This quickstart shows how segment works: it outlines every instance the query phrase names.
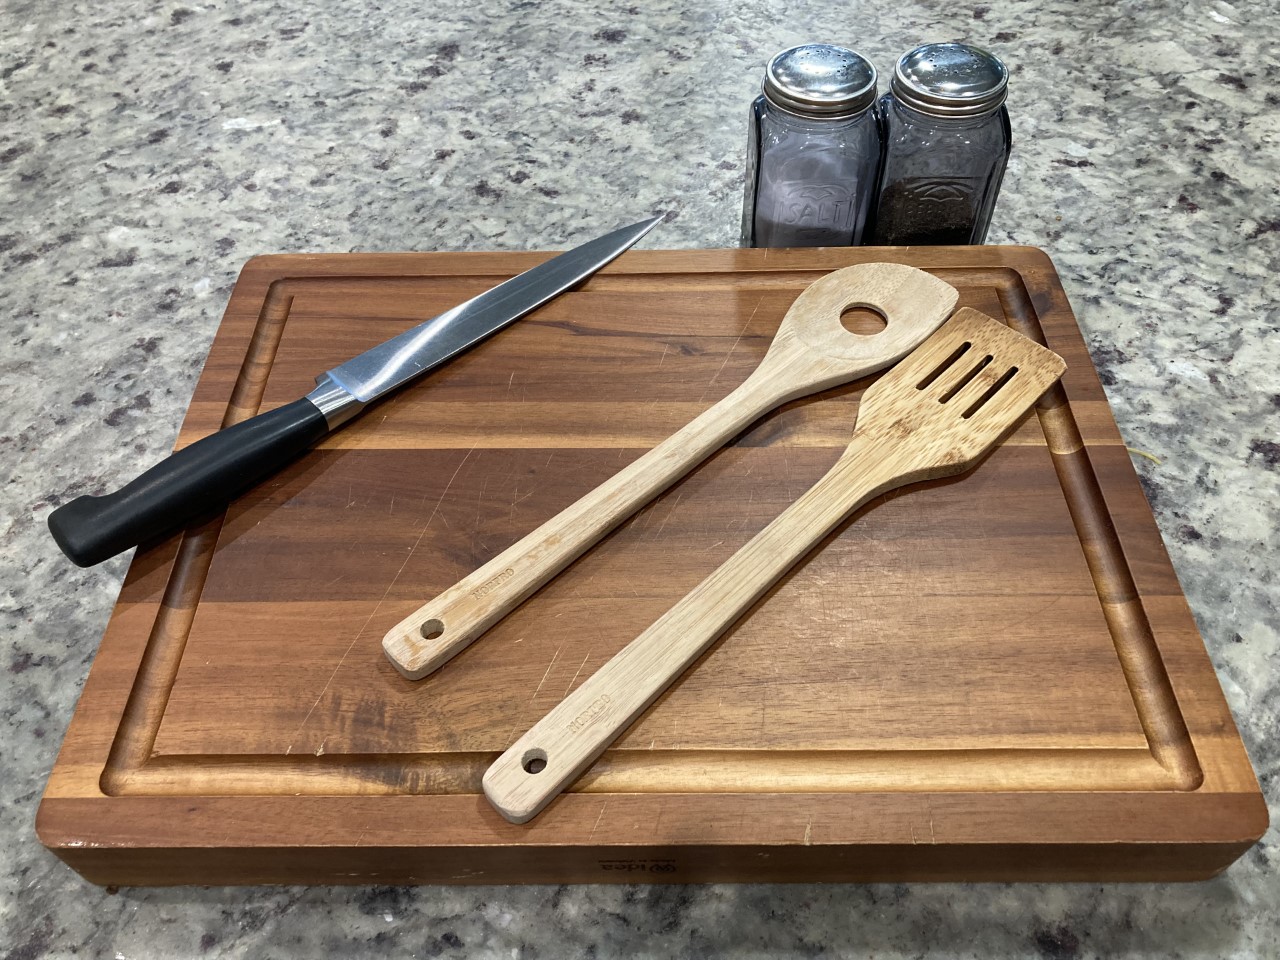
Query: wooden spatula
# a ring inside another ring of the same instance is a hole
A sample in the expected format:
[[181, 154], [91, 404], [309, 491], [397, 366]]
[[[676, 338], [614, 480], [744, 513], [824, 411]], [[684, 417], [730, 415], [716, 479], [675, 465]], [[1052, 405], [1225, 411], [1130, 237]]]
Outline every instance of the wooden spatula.
[[660, 694], [793, 565], [863, 503], [884, 492], [907, 483], [960, 473], [979, 461], [1061, 375], [1066, 365], [1058, 355], [977, 311], [965, 308], [913, 353], [866, 390], [861, 401], [853, 441], [831, 470], [784, 512], [576, 690], [499, 757], [482, 778], [486, 795], [503, 816], [515, 823], [527, 822], [593, 762]]
[[[879, 263], [846, 267], [818, 279], [802, 292], [788, 311], [763, 361], [744, 383], [694, 421], [392, 628], [382, 642], [388, 658], [404, 676], [416, 680], [437, 669], [618, 525], [763, 414], [785, 402], [869, 375], [900, 359], [916, 347], [950, 315], [958, 296], [955, 288], [920, 270], [899, 264]], [[887, 320], [886, 328], [868, 337], [852, 333], [842, 326], [842, 313], [853, 307], [871, 307]]]

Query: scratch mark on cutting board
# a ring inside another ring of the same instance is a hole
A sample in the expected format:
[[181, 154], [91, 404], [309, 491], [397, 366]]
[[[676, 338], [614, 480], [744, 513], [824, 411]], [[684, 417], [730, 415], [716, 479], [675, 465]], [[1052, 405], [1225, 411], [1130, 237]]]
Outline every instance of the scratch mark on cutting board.
[[370, 614], [353, 638], [310, 708], [290, 739], [286, 753], [292, 750], [293, 743], [307, 724], [352, 650], [376, 615], [418, 547], [439, 510], [440, 506], [460, 471], [476, 448], [473, 446], [464, 456], [442, 492], [432, 512], [406, 556], [404, 561]]
[[531, 698], [531, 702], [535, 701], [539, 693], [546, 681], [562, 649], [558, 648], [553, 657], [542, 679], [535, 690], [534, 694]]
[[573, 687], [573, 686], [590, 656], [589, 652], [584, 658], [578, 669], [571, 680], [566, 690], [566, 697]]
[[812, 844], [812, 829], [813, 817], [811, 813], [805, 828], [803, 839], [803, 845], [808, 846]]
[[667, 513], [666, 517], [658, 529], [655, 534], [655, 538], [660, 535], [678, 506], [683, 496], [683, 492], [679, 492], [676, 501], [671, 506]]
[[588, 838], [588, 842], [591, 842], [605, 814], [608, 804], [607, 799], [603, 804], [599, 815]]
[[758, 312], [764, 298], [762, 294], [758, 299], [754, 309], [743, 325], [716, 373], [711, 379], [699, 400], [702, 401], [713, 386], [731, 357], [754, 317]]
[[[925, 802], [926, 809], [926, 813], [929, 823], [929, 837], [927, 842], [931, 844], [937, 844], [934, 822], [930, 803], [927, 799]], [[910, 824], [909, 828], [912, 844], [917, 845], [924, 842], [923, 838], [917, 836], [915, 824]]]

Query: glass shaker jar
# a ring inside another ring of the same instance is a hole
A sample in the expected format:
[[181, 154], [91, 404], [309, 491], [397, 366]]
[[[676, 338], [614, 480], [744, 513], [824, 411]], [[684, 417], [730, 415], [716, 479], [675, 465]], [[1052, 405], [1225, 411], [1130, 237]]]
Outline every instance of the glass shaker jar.
[[782, 51], [768, 62], [760, 96], [750, 106], [747, 171], [742, 230], [743, 245], [760, 247], [850, 245], [861, 244], [880, 154], [880, 137], [875, 105], [876, 71], [868, 61], [851, 50], [828, 44], [806, 44]]
[[1001, 60], [983, 49], [959, 43], [925, 44], [905, 54], [896, 64], [890, 90], [880, 101], [885, 131], [877, 201], [870, 233], [875, 244], [981, 244], [985, 239], [1011, 148], [1011, 132], [1006, 103], [1008, 72]]

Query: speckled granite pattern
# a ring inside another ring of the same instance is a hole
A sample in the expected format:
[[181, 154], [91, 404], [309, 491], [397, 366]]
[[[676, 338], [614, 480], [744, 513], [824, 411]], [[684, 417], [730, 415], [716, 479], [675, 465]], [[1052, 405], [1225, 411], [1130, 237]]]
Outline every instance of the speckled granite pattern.
[[41, 849], [32, 831], [36, 804], [126, 567], [125, 557], [84, 572], [64, 561], [44, 531], [48, 510], [77, 493], [116, 486], [169, 449], [240, 263], [259, 252], [558, 248], [658, 210], [670, 217], [646, 246], [731, 246], [739, 219], [746, 106], [770, 53], [810, 38], [850, 43], [887, 72], [897, 54], [924, 39], [965, 38], [991, 46], [1011, 63], [1015, 150], [990, 240], [1044, 246], [1060, 268], [1129, 445], [1154, 456], [1135, 461], [1275, 815], [1280, 624], [1276, 611], [1280, 529], [1280, 177], [1275, 4], [1213, 1], [1035, 0], [981, 3], [654, 0], [630, 6], [570, 0], [344, 4], [333, 2], [44, 3], [0, 0], [0, 411], [0, 619], [2, 627], [0, 786], [0, 957], [297, 957], [358, 955], [540, 957], [872, 956], [881, 957], [1272, 957], [1280, 956], [1276, 829], [1219, 880], [1191, 886], [792, 886], [98, 890]]

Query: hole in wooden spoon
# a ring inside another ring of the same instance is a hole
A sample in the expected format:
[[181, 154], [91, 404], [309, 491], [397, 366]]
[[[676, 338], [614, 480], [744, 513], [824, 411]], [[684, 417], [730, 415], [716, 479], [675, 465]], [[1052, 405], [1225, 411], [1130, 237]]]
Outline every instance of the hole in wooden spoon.
[[521, 762], [522, 767], [527, 773], [534, 774], [540, 773], [546, 768], [547, 762], [547, 753], [539, 748], [533, 748], [526, 751]]
[[443, 634], [443, 623], [438, 619], [432, 619], [424, 622], [421, 626], [420, 632], [423, 639], [428, 640], [433, 640], [439, 637]]
[[842, 312], [840, 318], [842, 326], [849, 332], [862, 336], [872, 336], [881, 332], [887, 327], [887, 317], [880, 311], [872, 307], [861, 305], [856, 305], [847, 308]]

